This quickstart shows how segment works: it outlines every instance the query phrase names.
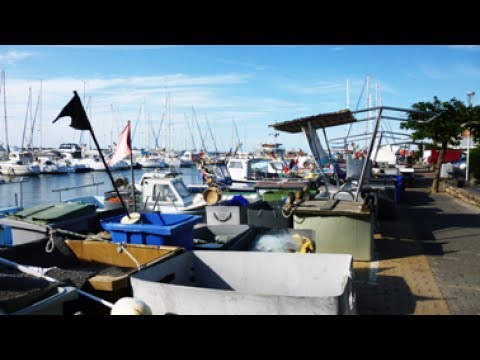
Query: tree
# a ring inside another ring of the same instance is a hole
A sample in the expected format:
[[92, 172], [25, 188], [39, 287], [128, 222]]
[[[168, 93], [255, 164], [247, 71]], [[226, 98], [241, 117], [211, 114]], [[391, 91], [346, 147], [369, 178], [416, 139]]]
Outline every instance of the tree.
[[434, 178], [432, 186], [432, 192], [437, 192], [438, 188], [440, 173], [440, 169], [447, 149], [449, 145], [458, 145], [460, 141], [462, 132], [465, 128], [465, 124], [470, 120], [470, 116], [473, 110], [472, 108], [467, 108], [464, 103], [454, 98], [446, 102], [439, 101], [438, 97], [434, 96], [433, 102], [419, 102], [412, 105], [412, 108], [422, 111], [436, 112], [437, 116], [433, 120], [427, 121], [432, 115], [413, 113], [409, 113], [407, 121], [400, 124], [400, 128], [414, 130], [411, 136], [413, 140], [432, 139], [433, 145], [440, 148], [439, 156], [435, 167]]
[[477, 147], [470, 151], [470, 165], [471, 175], [473, 175], [475, 179], [480, 179], [480, 145], [477, 146]]

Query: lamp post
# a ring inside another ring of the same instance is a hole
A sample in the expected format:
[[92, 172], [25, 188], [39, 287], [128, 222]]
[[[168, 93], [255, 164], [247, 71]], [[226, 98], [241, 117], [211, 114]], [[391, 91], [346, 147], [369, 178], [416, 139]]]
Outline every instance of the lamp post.
[[[465, 181], [468, 182], [469, 178], [469, 169], [470, 149], [470, 132], [467, 128], [467, 149], [466, 166]], [[468, 106], [471, 107], [472, 105], [472, 98], [475, 94], [475, 92], [473, 91], [469, 91], [468, 93], [467, 91]]]

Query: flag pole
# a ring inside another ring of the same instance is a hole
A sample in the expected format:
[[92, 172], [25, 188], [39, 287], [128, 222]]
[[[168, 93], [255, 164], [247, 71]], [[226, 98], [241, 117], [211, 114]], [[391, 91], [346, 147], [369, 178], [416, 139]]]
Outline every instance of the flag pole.
[[70, 127], [79, 130], [89, 130], [93, 139], [106, 170], [108, 175], [120, 201], [123, 208], [127, 214], [128, 218], [131, 218], [127, 208], [121, 196], [106, 162], [103, 155], [86, 113], [77, 91], [73, 90], [74, 96], [69, 102], [61, 111], [59, 115], [55, 119], [52, 123], [55, 123], [59, 118], [67, 116], [71, 117], [71, 122]]
[[[133, 149], [131, 149], [130, 154], [131, 171], [132, 185], [132, 196], [133, 200], [134, 212], [138, 211], [137, 210], [136, 205], [136, 201], [135, 182], [134, 178], [133, 159]], [[132, 144], [131, 143], [131, 132], [129, 132], [129, 143], [131, 148], [133, 148]], [[130, 120], [128, 120], [128, 125], [130, 128]]]
[[128, 210], [120, 194], [117, 186], [116, 185], [112, 175], [106, 162], [103, 155], [97, 140], [93, 131], [93, 129], [89, 129], [92, 136], [94, 142], [96, 146], [103, 163], [105, 167], [109, 177], [116, 192], [118, 197], [119, 197], [121, 204], [127, 214], [127, 215], [130, 219], [130, 215]]
[[[98, 142], [92, 128], [91, 124], [90, 123], [89, 130], [95, 145], [98, 151], [106, 170], [112, 184], [120, 201], [123, 208], [127, 214], [128, 218], [130, 218], [130, 215], [126, 205], [125, 204], [119, 192], [117, 185], [116, 185], [112, 175], [106, 162]], [[74, 93], [77, 97], [78, 95], [76, 91], [75, 90]]]

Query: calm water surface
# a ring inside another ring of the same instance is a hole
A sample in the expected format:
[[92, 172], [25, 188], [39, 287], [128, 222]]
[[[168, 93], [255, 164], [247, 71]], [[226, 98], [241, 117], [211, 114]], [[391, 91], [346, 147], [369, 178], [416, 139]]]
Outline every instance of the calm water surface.
[[[94, 183], [103, 182], [103, 184], [96, 187], [91, 187], [78, 189], [62, 192], [62, 200], [79, 196], [96, 195], [103, 195], [104, 192], [114, 190], [107, 173], [104, 171], [94, 171], [86, 173], [72, 173], [55, 175], [43, 174], [27, 177], [29, 181], [22, 184], [0, 184], [0, 208], [15, 205], [15, 193], [20, 201], [20, 197], [21, 187], [23, 187], [23, 206], [26, 208], [46, 203], [60, 200], [59, 192], [52, 192], [52, 189], [85, 185]], [[181, 175], [186, 185], [201, 183], [197, 176], [197, 168], [180, 168]], [[148, 172], [152, 172], [153, 169], [138, 169], [134, 171], [135, 182], [138, 183], [143, 173]], [[116, 171], [112, 173], [113, 177], [120, 175], [126, 176], [131, 183], [131, 173], [129, 169], [122, 171]]]

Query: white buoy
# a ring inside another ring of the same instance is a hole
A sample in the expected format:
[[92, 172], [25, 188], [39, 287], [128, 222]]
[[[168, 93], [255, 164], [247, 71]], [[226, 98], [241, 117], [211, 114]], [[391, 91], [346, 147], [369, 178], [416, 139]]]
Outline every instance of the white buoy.
[[113, 306], [111, 310], [111, 315], [152, 315], [152, 312], [149, 306], [142, 301], [135, 299], [131, 297], [125, 297], [118, 300]]
[[122, 224], [135, 224], [140, 222], [141, 218], [141, 214], [136, 212], [130, 214], [130, 218], [128, 215], [123, 216], [120, 222]]

